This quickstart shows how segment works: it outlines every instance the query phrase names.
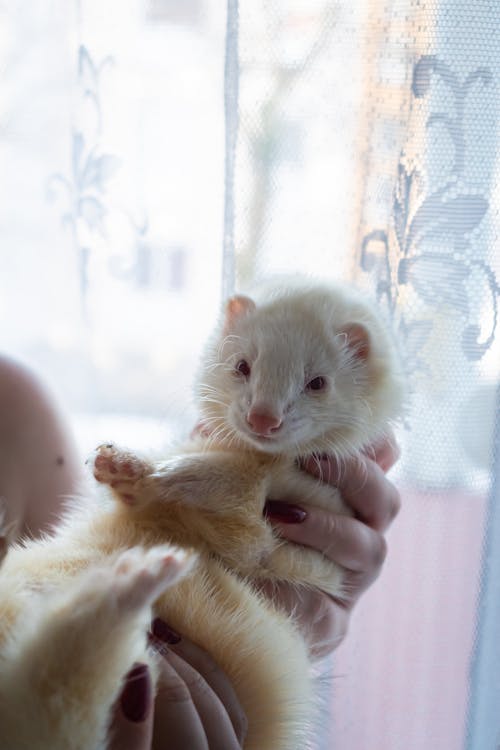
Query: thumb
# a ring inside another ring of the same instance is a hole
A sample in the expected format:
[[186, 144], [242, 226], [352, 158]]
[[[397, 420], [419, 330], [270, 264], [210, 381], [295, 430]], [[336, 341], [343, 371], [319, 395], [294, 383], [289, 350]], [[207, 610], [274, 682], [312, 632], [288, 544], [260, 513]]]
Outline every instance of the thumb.
[[126, 676], [124, 685], [117, 702], [114, 707], [108, 746], [108, 750], [151, 750], [153, 725], [153, 693], [151, 676], [148, 666], [144, 664], [135, 664]]

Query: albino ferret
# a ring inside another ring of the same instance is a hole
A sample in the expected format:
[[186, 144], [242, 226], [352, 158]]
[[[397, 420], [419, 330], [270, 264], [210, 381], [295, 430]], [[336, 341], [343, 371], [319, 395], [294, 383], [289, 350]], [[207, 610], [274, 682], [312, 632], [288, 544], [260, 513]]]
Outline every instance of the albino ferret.
[[198, 436], [168, 461], [150, 462], [109, 445], [97, 449], [92, 470], [98, 481], [113, 487], [76, 503], [53, 535], [10, 548], [0, 572], [0, 747], [6, 750], [105, 750], [111, 707], [133, 662], [148, 662], [155, 676], [155, 656], [147, 646], [146, 632], [153, 613], [208, 651], [230, 677], [248, 719], [247, 750], [291, 750], [303, 748], [312, 709], [309, 653], [293, 621], [256, 591], [255, 580], [287, 581], [342, 596], [342, 571], [313, 550], [281, 541], [262, 515], [266, 497], [311, 504], [346, 514], [338, 492], [299, 470], [297, 457], [331, 452], [342, 460], [383, 435], [401, 410], [402, 388], [390, 339], [370, 304], [352, 290], [311, 281], [286, 282], [262, 289], [257, 297], [235, 296], [226, 303], [221, 319], [202, 359], [197, 388], [202, 427]]

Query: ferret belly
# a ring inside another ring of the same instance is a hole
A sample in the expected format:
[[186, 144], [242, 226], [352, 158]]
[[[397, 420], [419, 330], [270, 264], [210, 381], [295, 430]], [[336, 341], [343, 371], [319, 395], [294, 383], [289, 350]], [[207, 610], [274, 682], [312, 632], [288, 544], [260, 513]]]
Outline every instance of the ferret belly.
[[[151, 614], [150, 608], [126, 630], [111, 623], [101, 631], [101, 642], [97, 643], [96, 626], [89, 622], [89, 630], [78, 639], [78, 651], [65, 653], [64, 647], [74, 625], [71, 615], [62, 610], [61, 619], [51, 631], [37, 630], [35, 606], [44, 607], [45, 595], [28, 592], [30, 586], [48, 585], [48, 596], [73, 589], [81, 571], [110, 563], [113, 556], [99, 554], [94, 550], [75, 552], [58, 541], [53, 550], [45, 543], [26, 550], [11, 550], [0, 575], [0, 598], [4, 629], [0, 644], [0, 696], [8, 700], [0, 711], [0, 745], [11, 750], [77, 750], [104, 749], [108, 716], [120, 688], [120, 682], [134, 661], [148, 661], [155, 675], [155, 657], [147, 648], [145, 634]], [[311, 711], [311, 689], [307, 651], [303, 641], [288, 618], [280, 614], [247, 584], [225, 569], [218, 561], [202, 555], [193, 573], [166, 591], [154, 605], [154, 612], [182, 634], [204, 648], [226, 672], [234, 687], [248, 719], [246, 750], [291, 750], [305, 746], [304, 734]], [[22, 623], [29, 620], [34, 624], [26, 629], [26, 643], [17, 644], [38, 655], [40, 661], [54, 653], [50, 684], [41, 684], [25, 675], [18, 681], [5, 660], [9, 658], [7, 624], [23, 638]], [[55, 735], [53, 724], [43, 716], [48, 702], [56, 703], [58, 713], [65, 716], [64, 725], [59, 727], [60, 741]], [[20, 692], [12, 697], [12, 682], [17, 681]], [[32, 707], [28, 720], [23, 714], [27, 706]], [[102, 654], [100, 659], [93, 659], [96, 649]], [[17, 722], [8, 721], [16, 717], [16, 708], [20, 709]], [[41, 729], [45, 724], [46, 740]]]

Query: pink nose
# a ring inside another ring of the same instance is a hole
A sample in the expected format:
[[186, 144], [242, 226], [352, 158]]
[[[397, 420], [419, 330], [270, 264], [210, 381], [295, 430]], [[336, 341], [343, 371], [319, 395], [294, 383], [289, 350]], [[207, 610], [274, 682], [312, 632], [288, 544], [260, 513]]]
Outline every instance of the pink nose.
[[254, 433], [261, 436], [268, 436], [277, 431], [278, 431], [282, 423], [281, 418], [269, 413], [261, 413], [251, 410], [247, 416], [247, 421]]

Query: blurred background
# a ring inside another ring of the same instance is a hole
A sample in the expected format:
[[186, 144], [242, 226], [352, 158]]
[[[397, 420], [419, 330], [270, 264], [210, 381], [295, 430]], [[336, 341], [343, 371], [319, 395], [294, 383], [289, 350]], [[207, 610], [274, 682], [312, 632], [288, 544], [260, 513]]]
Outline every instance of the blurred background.
[[296, 271], [356, 283], [377, 301], [398, 343], [408, 379], [409, 408], [399, 435], [404, 454], [393, 474], [403, 496], [403, 509], [389, 536], [389, 557], [381, 577], [356, 608], [349, 636], [326, 668], [335, 676], [325, 693], [328, 712], [314, 739], [317, 747], [344, 750], [495, 750], [500, 746], [498, 669], [500, 665], [500, 549], [498, 419], [499, 339], [497, 329], [500, 261], [498, 251], [500, 205], [498, 143], [500, 50], [500, 7], [486, 0], [359, 0], [227, 0], [49, 0], [31, 0], [30, 5], [0, 0], [0, 348], [40, 372], [68, 411], [83, 457], [99, 443], [113, 439], [132, 448], [161, 450], [190, 431], [196, 417], [190, 385], [201, 348], [227, 294], [278, 271]]

